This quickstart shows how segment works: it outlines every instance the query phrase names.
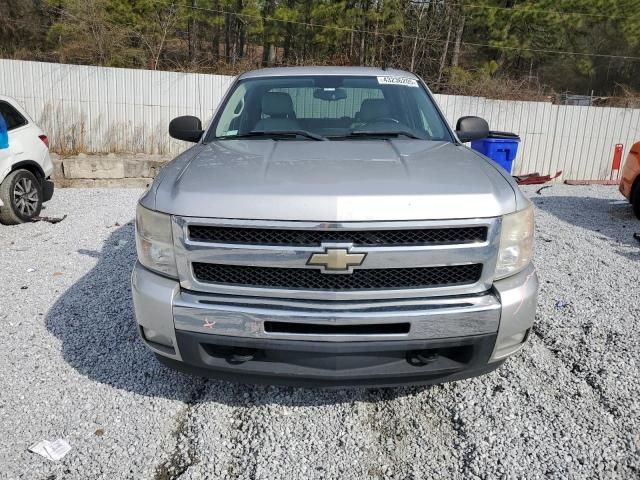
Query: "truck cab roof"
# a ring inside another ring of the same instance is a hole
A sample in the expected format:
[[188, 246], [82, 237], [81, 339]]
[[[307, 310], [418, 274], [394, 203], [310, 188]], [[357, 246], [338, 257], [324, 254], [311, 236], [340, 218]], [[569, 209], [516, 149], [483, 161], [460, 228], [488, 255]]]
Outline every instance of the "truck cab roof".
[[243, 73], [237, 78], [241, 79], [271, 77], [304, 76], [318, 75], [329, 76], [339, 75], [346, 76], [399, 76], [420, 79], [414, 74], [406, 71], [394, 69], [387, 69], [375, 67], [329, 66], [307, 66], [303, 67], [280, 67], [259, 69]]

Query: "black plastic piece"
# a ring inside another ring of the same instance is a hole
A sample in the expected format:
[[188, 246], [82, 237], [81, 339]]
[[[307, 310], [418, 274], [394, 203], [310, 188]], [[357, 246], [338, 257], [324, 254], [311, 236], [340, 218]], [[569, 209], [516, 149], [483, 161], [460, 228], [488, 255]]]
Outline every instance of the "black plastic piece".
[[20, 169], [25, 169], [31, 171], [36, 177], [40, 178], [44, 178], [45, 174], [41, 166], [36, 162], [32, 160], [23, 160], [12, 165], [11, 169], [14, 171]]
[[355, 246], [392, 246], [465, 244], [487, 241], [488, 228], [484, 226], [422, 229], [368, 230], [307, 230], [256, 228], [226, 227], [206, 225], [189, 225], [189, 238], [194, 241], [224, 243], [243, 244], [309, 246], [319, 246], [324, 242], [344, 242], [351, 243]]
[[54, 182], [53, 182], [49, 180], [43, 180], [42, 182], [43, 202], [45, 202], [49, 201], [53, 197], [54, 189]]
[[171, 137], [181, 140], [195, 143], [199, 141], [204, 132], [201, 121], [198, 117], [192, 116], [181, 116], [173, 119], [169, 125], [169, 133]]
[[456, 134], [461, 142], [464, 143], [485, 138], [489, 135], [490, 132], [488, 123], [483, 118], [472, 116], [466, 116], [459, 119], [456, 126]]
[[[488, 364], [496, 339], [495, 334], [449, 339], [363, 342], [297, 341], [221, 336], [176, 330], [177, 347], [184, 361], [180, 362], [158, 355], [162, 362], [176, 369], [201, 376], [208, 376], [237, 382], [279, 384], [306, 386], [383, 386], [428, 384], [462, 379], [482, 374], [497, 368], [502, 362]], [[238, 349], [249, 349], [254, 358], [238, 363], [229, 361]], [[432, 352], [437, 357], [426, 364], [421, 361], [414, 361], [417, 351], [427, 360]]]
[[437, 360], [439, 356], [439, 354], [435, 351], [426, 351], [424, 352], [417, 352], [415, 355], [416, 359], [422, 363], [422, 364], [427, 365]]
[[509, 132], [495, 131], [490, 131], [488, 136], [487, 137], [487, 138], [498, 139], [513, 140], [520, 141], [520, 137], [517, 134]]
[[245, 265], [233, 265], [193, 262], [192, 266], [195, 277], [201, 282], [267, 288], [277, 288], [319, 290], [352, 290], [410, 288], [425, 288], [445, 286], [473, 284], [481, 279], [483, 264], [472, 264], [405, 268], [359, 269], [348, 275], [335, 275], [325, 274], [316, 269], [253, 266]]
[[233, 364], [237, 364], [244, 363], [249, 361], [254, 360], [255, 356], [256, 356], [257, 350], [253, 349], [243, 348], [234, 349], [228, 358], [228, 361]]
[[326, 335], [364, 335], [387, 334], [407, 334], [410, 330], [410, 323], [392, 323], [370, 324], [337, 325], [327, 324], [317, 324], [302, 322], [290, 322], [264, 321], [265, 332], [272, 333], [307, 334]]

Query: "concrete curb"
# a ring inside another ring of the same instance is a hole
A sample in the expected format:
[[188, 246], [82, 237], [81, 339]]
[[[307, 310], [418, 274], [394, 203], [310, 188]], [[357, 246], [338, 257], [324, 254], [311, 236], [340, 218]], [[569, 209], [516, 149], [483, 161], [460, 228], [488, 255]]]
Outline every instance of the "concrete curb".
[[76, 156], [61, 156], [52, 154], [52, 160], [54, 167], [53, 179], [57, 186], [62, 188], [69, 187], [124, 188], [139, 188], [147, 186], [155, 176], [161, 167], [168, 162], [171, 158], [158, 155], [134, 154], [118, 154], [92, 155], [80, 154]]

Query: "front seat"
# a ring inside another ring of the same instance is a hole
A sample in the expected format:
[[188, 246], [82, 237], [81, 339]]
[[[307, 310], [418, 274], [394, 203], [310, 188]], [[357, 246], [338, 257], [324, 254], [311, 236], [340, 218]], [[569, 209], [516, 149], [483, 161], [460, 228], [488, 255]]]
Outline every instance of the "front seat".
[[263, 118], [256, 123], [254, 130], [264, 131], [294, 130], [299, 129], [299, 125], [295, 117], [291, 96], [287, 93], [281, 92], [268, 92], [263, 95], [261, 104], [262, 106], [262, 114], [267, 116], [267, 118]]
[[391, 114], [388, 104], [385, 99], [370, 99], [372, 98], [363, 100], [357, 117], [359, 122], [364, 124], [376, 121], [382, 118], [389, 118]]

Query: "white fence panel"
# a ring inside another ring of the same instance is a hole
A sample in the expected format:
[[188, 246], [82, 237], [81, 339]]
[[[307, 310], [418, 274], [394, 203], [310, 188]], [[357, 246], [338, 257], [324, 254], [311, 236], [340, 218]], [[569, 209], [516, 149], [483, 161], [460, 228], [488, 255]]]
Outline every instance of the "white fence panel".
[[85, 150], [91, 152], [118, 151], [156, 153], [175, 153], [185, 148], [184, 144], [170, 139], [167, 133], [168, 122], [175, 116], [190, 114], [205, 119], [210, 118], [230, 82], [232, 77], [196, 74], [68, 65], [8, 60], [0, 60], [0, 92], [19, 100], [51, 138], [52, 145], [62, 151]]
[[615, 144], [622, 143], [626, 153], [635, 142], [640, 140], [640, 110], [608, 107], [590, 107], [555, 105], [543, 102], [491, 100], [484, 98], [436, 95], [437, 100], [452, 127], [460, 116], [475, 115], [485, 118], [489, 123], [492, 130], [513, 132], [518, 134], [522, 139], [515, 162], [514, 174], [537, 172], [544, 174], [563, 170], [562, 179], [609, 179]]
[[[169, 139], [167, 131], [169, 121], [176, 116], [190, 114], [208, 121], [231, 81], [232, 77], [225, 76], [68, 65], [0, 59], [0, 93], [14, 97], [23, 104], [50, 137], [53, 146], [60, 151], [176, 153], [184, 149], [185, 143]], [[486, 118], [492, 129], [518, 133], [522, 140], [515, 163], [514, 174], [537, 172], [544, 174], [563, 170], [562, 179], [608, 179], [615, 144], [622, 143], [626, 153], [635, 141], [640, 140], [640, 110], [602, 107], [561, 106], [540, 102], [494, 100], [477, 97], [435, 95], [451, 126], [460, 116], [475, 115]]]

